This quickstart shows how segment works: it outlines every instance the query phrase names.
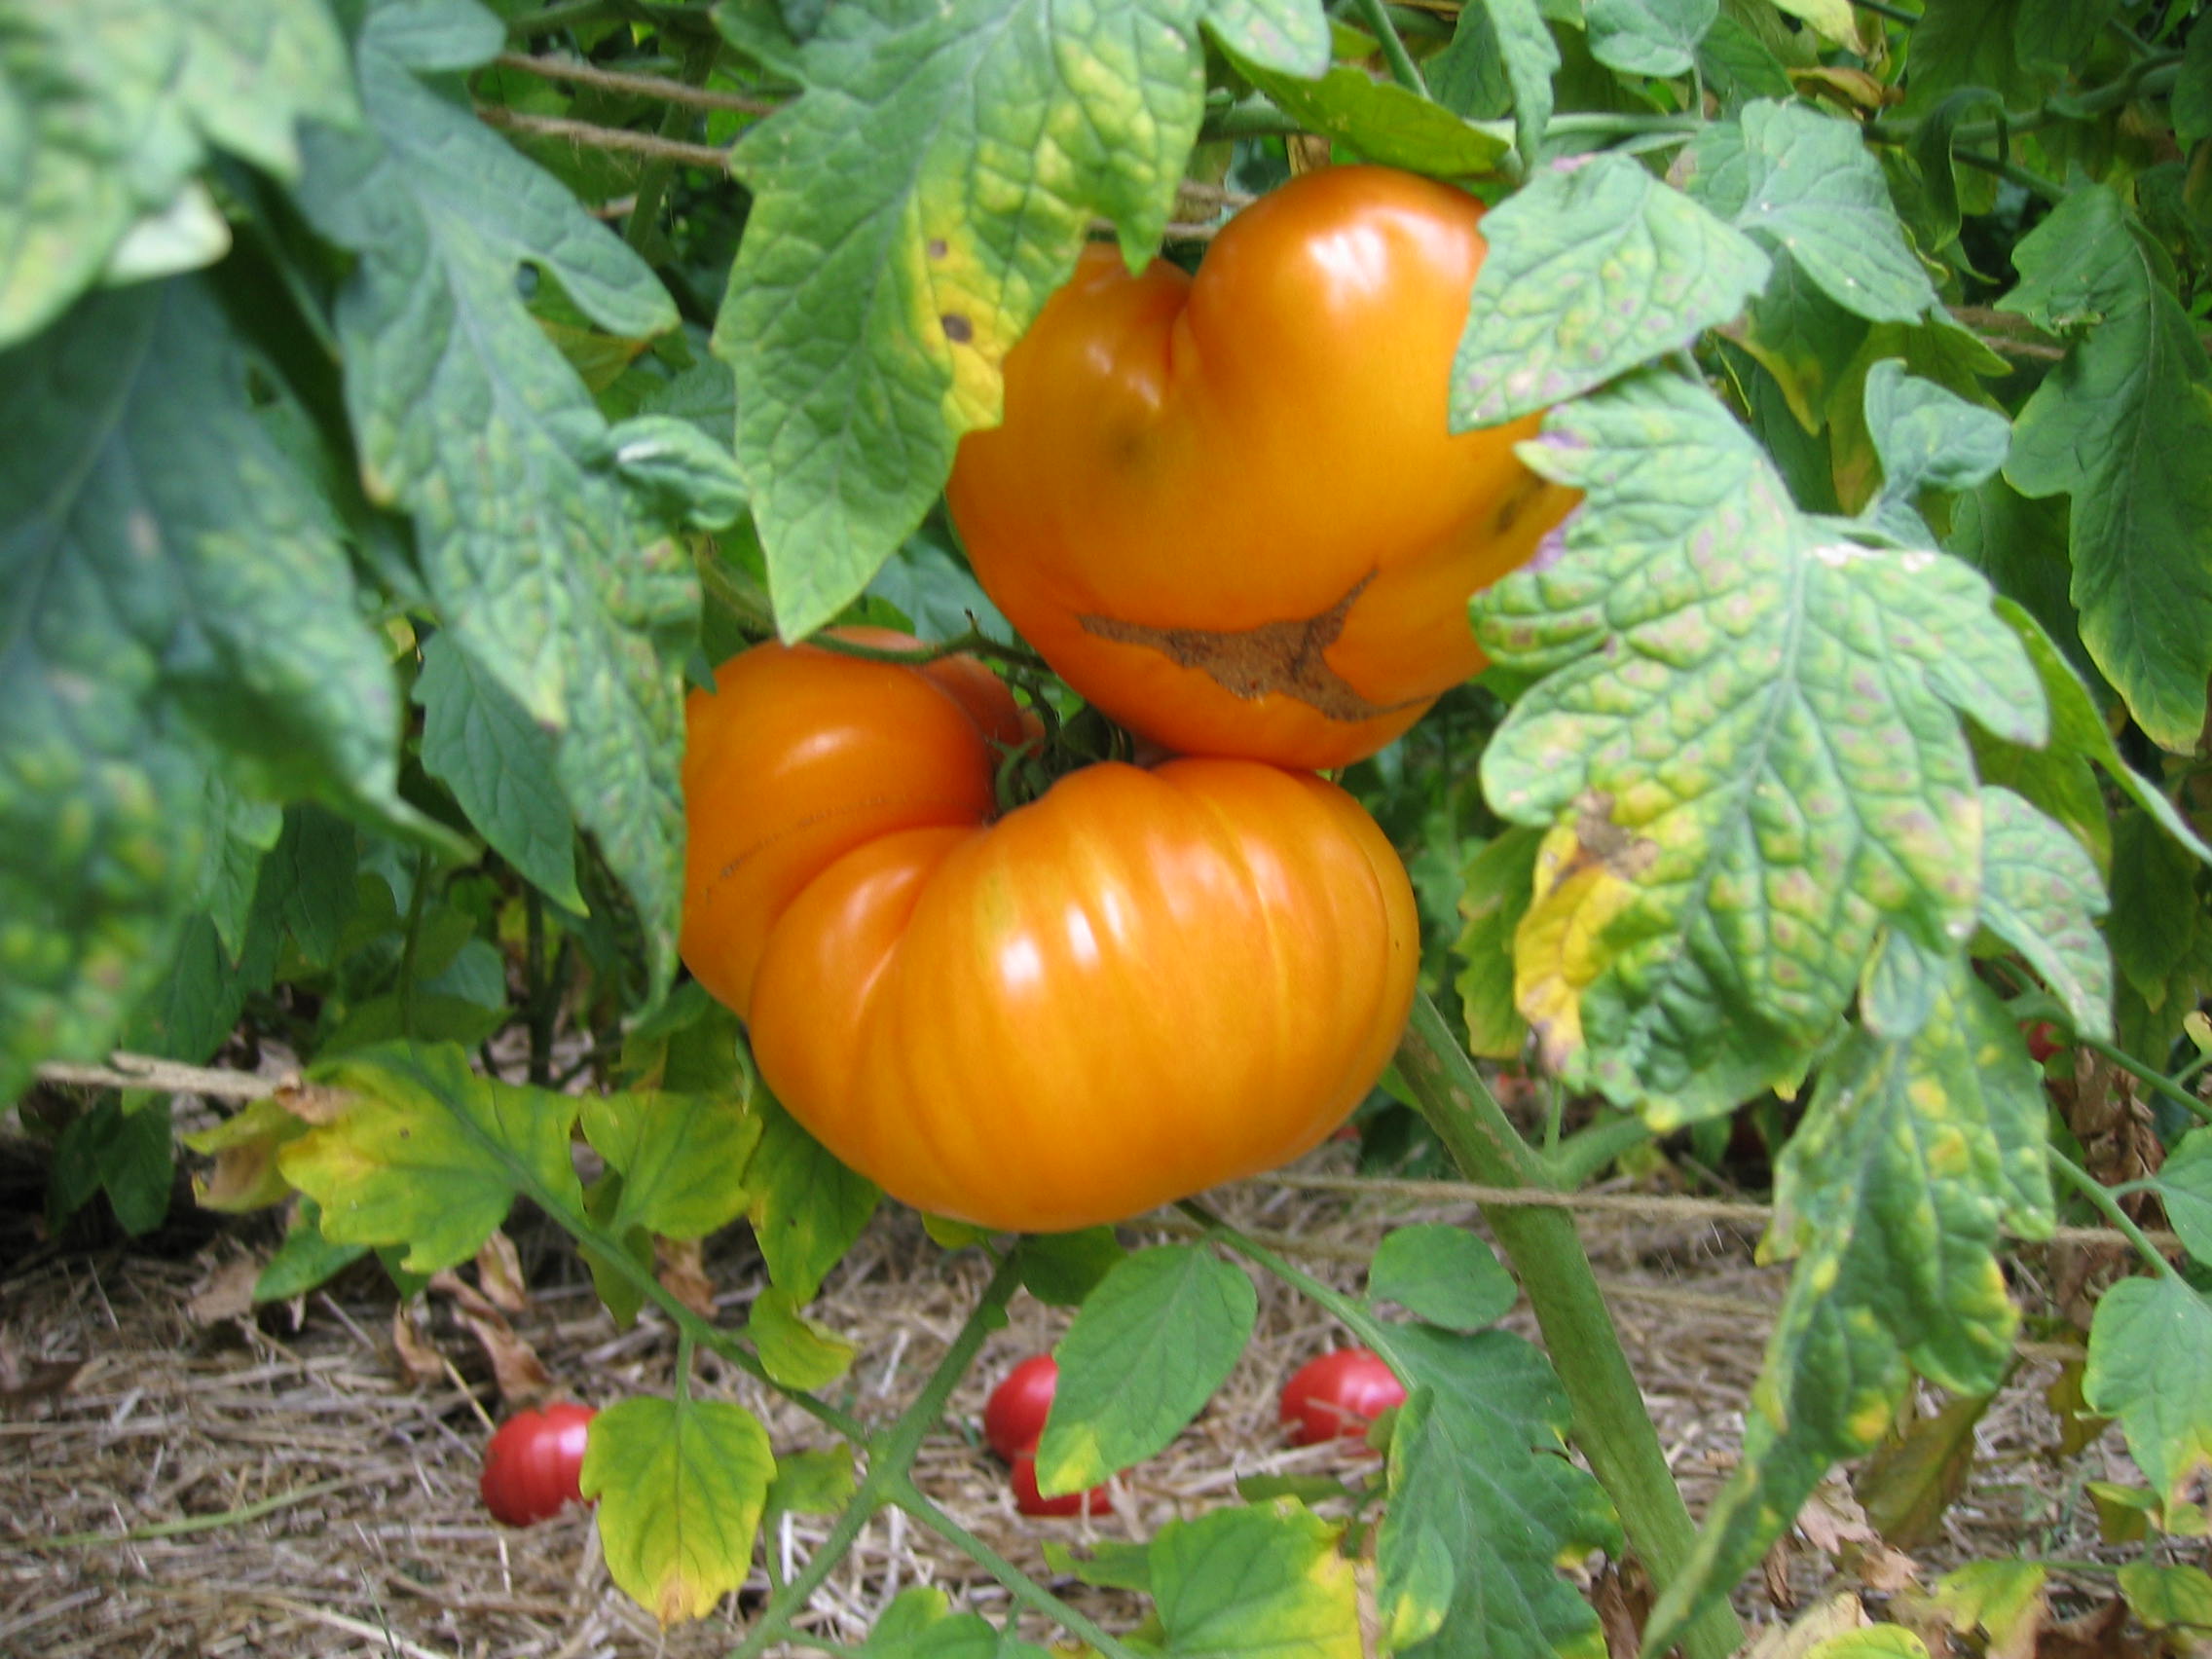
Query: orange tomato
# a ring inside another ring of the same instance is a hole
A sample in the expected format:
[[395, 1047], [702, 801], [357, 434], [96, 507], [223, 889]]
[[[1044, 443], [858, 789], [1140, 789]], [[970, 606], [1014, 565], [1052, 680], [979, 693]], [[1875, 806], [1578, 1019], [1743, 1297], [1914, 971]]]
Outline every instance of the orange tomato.
[[1480, 204], [1456, 189], [1388, 168], [1346, 166], [1305, 174], [1235, 216], [1209, 249], [1195, 280], [1163, 261], [1133, 276], [1111, 245], [1092, 246], [1007, 359], [1004, 424], [962, 440], [946, 496], [981, 585], [1068, 683], [1124, 724], [1176, 752], [1238, 756], [1313, 769], [1345, 764], [1382, 747], [1485, 662], [1465, 616], [1469, 596], [1527, 560], [1577, 497], [1537, 478], [1513, 454], [1539, 419], [1455, 435], [1446, 431], [1451, 369], [1484, 250]]
[[1002, 687], [990, 695], [972, 665], [923, 670], [771, 644], [723, 664], [714, 693], [691, 696], [683, 781], [690, 836], [682, 953], [707, 988], [745, 1018], [761, 1075], [788, 1109], [838, 1157], [908, 1204], [988, 1227], [1052, 1233], [1112, 1221], [1294, 1158], [1320, 1141], [1362, 1098], [1387, 1061], [1409, 1008], [1418, 963], [1418, 922], [1405, 871], [1378, 827], [1347, 794], [1314, 778], [1246, 761], [1180, 758], [1151, 770], [1106, 763], [1060, 778], [1042, 797], [994, 821], [994, 775], [1006, 745], [1022, 741], [1019, 712]]

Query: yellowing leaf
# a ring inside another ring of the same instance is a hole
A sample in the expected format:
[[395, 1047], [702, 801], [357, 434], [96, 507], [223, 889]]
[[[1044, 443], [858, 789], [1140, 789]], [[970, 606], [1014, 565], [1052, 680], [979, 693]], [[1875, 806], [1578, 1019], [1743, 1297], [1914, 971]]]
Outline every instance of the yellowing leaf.
[[718, 1400], [636, 1398], [608, 1407], [594, 1419], [580, 1477], [581, 1493], [599, 1501], [598, 1525], [610, 1575], [618, 1586], [665, 1626], [700, 1618], [747, 1577], [764, 1499], [777, 1469], [766, 1432], [753, 1416], [737, 1405]]
[[[1575, 824], [1559, 826], [1546, 833], [1538, 849], [1533, 879], [1534, 898], [1517, 929], [1514, 946], [1516, 1006], [1539, 1037], [1548, 1065], [1563, 1069], [1583, 1045], [1580, 1000], [1606, 964], [1600, 944], [1604, 929], [1636, 901], [1636, 893], [1622, 866], [1636, 863], [1634, 846], [1604, 820], [1603, 803], [1594, 814], [1587, 804]], [[1581, 839], [1586, 829], [1600, 845], [1595, 847]]]
[[2037, 1634], [2048, 1610], [2045, 1593], [2046, 1570], [2041, 1564], [2016, 1561], [1972, 1562], [1939, 1579], [1933, 1590], [1933, 1604], [1955, 1631], [1966, 1634], [1978, 1629], [1988, 1637], [1988, 1659], [2031, 1659]]
[[608, 1225], [619, 1235], [636, 1226], [672, 1239], [702, 1238], [734, 1221], [746, 1209], [745, 1170], [763, 1130], [761, 1121], [744, 1096], [629, 1093], [585, 1098], [580, 1111], [581, 1125], [590, 1144], [624, 1177]]
[[1152, 1590], [1167, 1651], [1178, 1655], [1265, 1656], [1294, 1652], [1311, 1659], [1359, 1659], [1362, 1651], [1353, 1567], [1338, 1548], [1339, 1529], [1286, 1498], [1269, 1505], [1219, 1509], [1191, 1522], [1170, 1522], [1156, 1537], [1149, 1552]]
[[204, 1175], [195, 1173], [193, 1183], [196, 1201], [203, 1208], [238, 1213], [281, 1202], [293, 1190], [276, 1163], [278, 1150], [307, 1131], [305, 1124], [271, 1098], [261, 1098], [212, 1127], [182, 1137], [189, 1149], [215, 1158], [214, 1170]]
[[754, 1302], [746, 1331], [771, 1380], [785, 1386], [806, 1390], [820, 1389], [846, 1374], [858, 1352], [856, 1346], [803, 1313], [788, 1292], [772, 1285], [760, 1292]]
[[567, 1095], [502, 1084], [474, 1073], [460, 1048], [393, 1045], [352, 1054], [316, 1072], [316, 1079], [351, 1094], [352, 1102], [340, 1116], [283, 1148], [277, 1157], [283, 1176], [320, 1204], [320, 1234], [333, 1244], [407, 1245], [403, 1267], [426, 1274], [470, 1259], [504, 1219], [516, 1195], [525, 1193], [573, 1213], [583, 1201], [569, 1151], [576, 1102]]

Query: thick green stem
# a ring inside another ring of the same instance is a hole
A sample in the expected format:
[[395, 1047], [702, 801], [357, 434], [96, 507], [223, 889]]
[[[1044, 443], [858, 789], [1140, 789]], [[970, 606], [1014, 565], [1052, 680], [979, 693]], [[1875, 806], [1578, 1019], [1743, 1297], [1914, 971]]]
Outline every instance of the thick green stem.
[[[1670, 1470], [1569, 1213], [1555, 1208], [1485, 1205], [1484, 1214], [1521, 1279], [1572, 1406], [1573, 1438], [1618, 1509], [1628, 1540], [1662, 1592], [1678, 1576], [1691, 1555], [1696, 1530]], [[1427, 1122], [1467, 1179], [1482, 1185], [1554, 1187], [1552, 1172], [1506, 1118], [1430, 1001], [1420, 996], [1397, 1053], [1398, 1068]], [[1742, 1642], [1742, 1628], [1725, 1602], [1715, 1602], [1688, 1628], [1681, 1641], [1689, 1659], [1726, 1659]]]
[[[652, 263], [660, 263], [666, 240], [659, 234], [660, 209], [676, 164], [666, 158], [649, 159], [641, 174], [632, 209], [625, 227], [624, 240]], [[682, 77], [684, 86], [704, 86], [719, 52], [719, 41], [701, 41], [688, 48], [683, 55]], [[660, 137], [671, 140], [687, 138], [696, 113], [673, 102], [663, 113], [657, 130]]]
[[2176, 1270], [2140, 1228], [2125, 1212], [2111, 1190], [2054, 1147], [2047, 1154], [2053, 1168], [2099, 1211], [2133, 1246], [2144, 1261], [2165, 1277], [2178, 1277]]
[[[2181, 54], [2177, 52], [2141, 59], [2118, 80], [2076, 96], [2055, 96], [2035, 109], [1960, 125], [1950, 135], [1954, 146], [1972, 146], [2037, 129], [2063, 121], [2087, 120], [2136, 99], [2169, 94], [2179, 74]], [[1912, 140], [1926, 116], [1877, 121], [1866, 125], [1865, 135], [1875, 143], [1904, 144]]]

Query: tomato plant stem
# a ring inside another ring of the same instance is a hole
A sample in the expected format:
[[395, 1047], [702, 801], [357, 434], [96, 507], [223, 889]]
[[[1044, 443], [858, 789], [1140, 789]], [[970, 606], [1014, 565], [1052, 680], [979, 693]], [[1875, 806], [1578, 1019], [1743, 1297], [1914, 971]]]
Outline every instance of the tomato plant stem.
[[2097, 1209], [2133, 1246], [2141, 1257], [2163, 1276], [2177, 1277], [2177, 1271], [2120, 1205], [2117, 1196], [2099, 1180], [2053, 1146], [2048, 1151], [2051, 1167]]
[[807, 1635], [790, 1628], [790, 1619], [807, 1606], [828, 1576], [844, 1560], [868, 1521], [887, 1503], [896, 1504], [992, 1572], [1015, 1599], [1050, 1617], [1110, 1659], [1135, 1659], [1126, 1648], [948, 1518], [913, 1486], [909, 1471], [925, 1438], [940, 1423], [952, 1391], [971, 1367], [986, 1336], [1006, 1323], [1005, 1308], [1020, 1281], [1020, 1245], [1018, 1240], [1004, 1258], [914, 1400], [888, 1428], [866, 1440], [867, 1470], [822, 1541], [797, 1574], [775, 1590], [744, 1641], [734, 1650], [730, 1659], [754, 1659], [779, 1639], [814, 1646]]
[[1424, 80], [1406, 48], [1395, 23], [1382, 0], [1358, 0], [1358, 9], [1370, 31], [1376, 35], [1393, 78], [1399, 85], [1424, 98], [1429, 95]]
[[[667, 263], [668, 244], [659, 228], [660, 209], [675, 164], [664, 156], [649, 159], [640, 175], [633, 207], [624, 229], [624, 240], [652, 264]], [[690, 46], [683, 55], [682, 85], [697, 88], [707, 80], [720, 49], [719, 41], [703, 40]], [[682, 104], [672, 102], [663, 112], [656, 131], [661, 138], [672, 141], [687, 138], [696, 116]]]
[[[1614, 1502], [1628, 1539], [1662, 1592], [1678, 1576], [1690, 1557], [1696, 1530], [1671, 1472], [1569, 1212], [1550, 1208], [1484, 1205], [1484, 1215], [1519, 1274], [1572, 1407], [1574, 1439]], [[1398, 1068], [1425, 1119], [1468, 1180], [1484, 1185], [1557, 1188], [1554, 1173], [1522, 1137], [1487, 1088], [1428, 997], [1419, 995], [1397, 1055]], [[1715, 1601], [1686, 1629], [1680, 1642], [1689, 1659], [1726, 1659], [1742, 1642], [1741, 1626], [1724, 1601]]]

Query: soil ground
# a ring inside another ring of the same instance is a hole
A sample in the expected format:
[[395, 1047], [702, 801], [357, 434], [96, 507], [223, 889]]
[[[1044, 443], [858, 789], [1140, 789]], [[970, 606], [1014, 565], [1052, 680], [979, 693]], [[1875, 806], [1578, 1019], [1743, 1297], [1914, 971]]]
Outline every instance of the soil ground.
[[[49, 1659], [311, 1654], [336, 1659], [616, 1659], [720, 1654], [741, 1641], [764, 1572], [703, 1622], [664, 1633], [610, 1584], [588, 1517], [575, 1513], [525, 1531], [494, 1525], [475, 1493], [488, 1419], [501, 1410], [485, 1354], [437, 1297], [424, 1325], [440, 1377], [421, 1382], [398, 1361], [389, 1281], [359, 1268], [299, 1304], [243, 1315], [223, 1307], [276, 1241], [276, 1222], [181, 1210], [161, 1234], [128, 1242], [94, 1216], [50, 1239], [39, 1223], [41, 1168], [22, 1143], [0, 1140], [0, 1654]], [[1132, 1622], [1131, 1604], [1053, 1576], [1042, 1539], [1143, 1538], [1230, 1495], [1238, 1477], [1262, 1472], [1359, 1472], [1360, 1455], [1343, 1446], [1290, 1451], [1275, 1431], [1275, 1389], [1296, 1364], [1344, 1338], [1311, 1303], [1263, 1278], [1259, 1331], [1233, 1377], [1175, 1446], [1117, 1483], [1113, 1514], [1085, 1521], [1023, 1521], [976, 1427], [986, 1389], [1016, 1359], [1053, 1341], [1067, 1316], [1020, 1296], [920, 1460], [918, 1483], [963, 1525], [1114, 1629]], [[1775, 1623], [1835, 1584], [1878, 1590], [1962, 1560], [2031, 1555], [2084, 1564], [2053, 1580], [2060, 1612], [2109, 1598], [2086, 1480], [2128, 1477], [2110, 1435], [2079, 1459], [2054, 1456], [2060, 1427], [2043, 1397], [2058, 1367], [2033, 1348], [1979, 1426], [1972, 1482], [1908, 1562], [1851, 1540], [1853, 1505], [1841, 1484], [1738, 1600], [1754, 1623]], [[1584, 1216], [1580, 1224], [1668, 1454], [1694, 1509], [1725, 1478], [1784, 1271], [1753, 1266], [1751, 1230], [1698, 1221]], [[846, 1385], [853, 1410], [869, 1419], [896, 1414], [954, 1334], [985, 1274], [977, 1252], [942, 1252], [907, 1211], [886, 1206], [813, 1309], [862, 1348]], [[521, 1215], [513, 1223], [531, 1293], [514, 1324], [563, 1390], [597, 1403], [668, 1387], [674, 1337], [650, 1309], [631, 1332], [616, 1331], [562, 1238]], [[1307, 1271], [1348, 1289], [1382, 1233], [1412, 1220], [1481, 1224], [1471, 1203], [1258, 1181], [1214, 1196], [1239, 1224], [1290, 1241]], [[1005, 1593], [959, 1554], [899, 1514], [879, 1515], [813, 1607], [812, 1630], [834, 1643], [859, 1642], [889, 1597], [913, 1584], [940, 1585], [959, 1606], [1003, 1616]], [[821, 1443], [814, 1423], [710, 1357], [699, 1385], [759, 1411], [782, 1453]], [[732, 1323], [764, 1275], [743, 1227], [712, 1243], [705, 1266]], [[786, 1564], [804, 1559], [824, 1524], [797, 1518], [764, 1541]], [[1307, 1161], [1305, 1174], [1348, 1171], [1341, 1145]]]

